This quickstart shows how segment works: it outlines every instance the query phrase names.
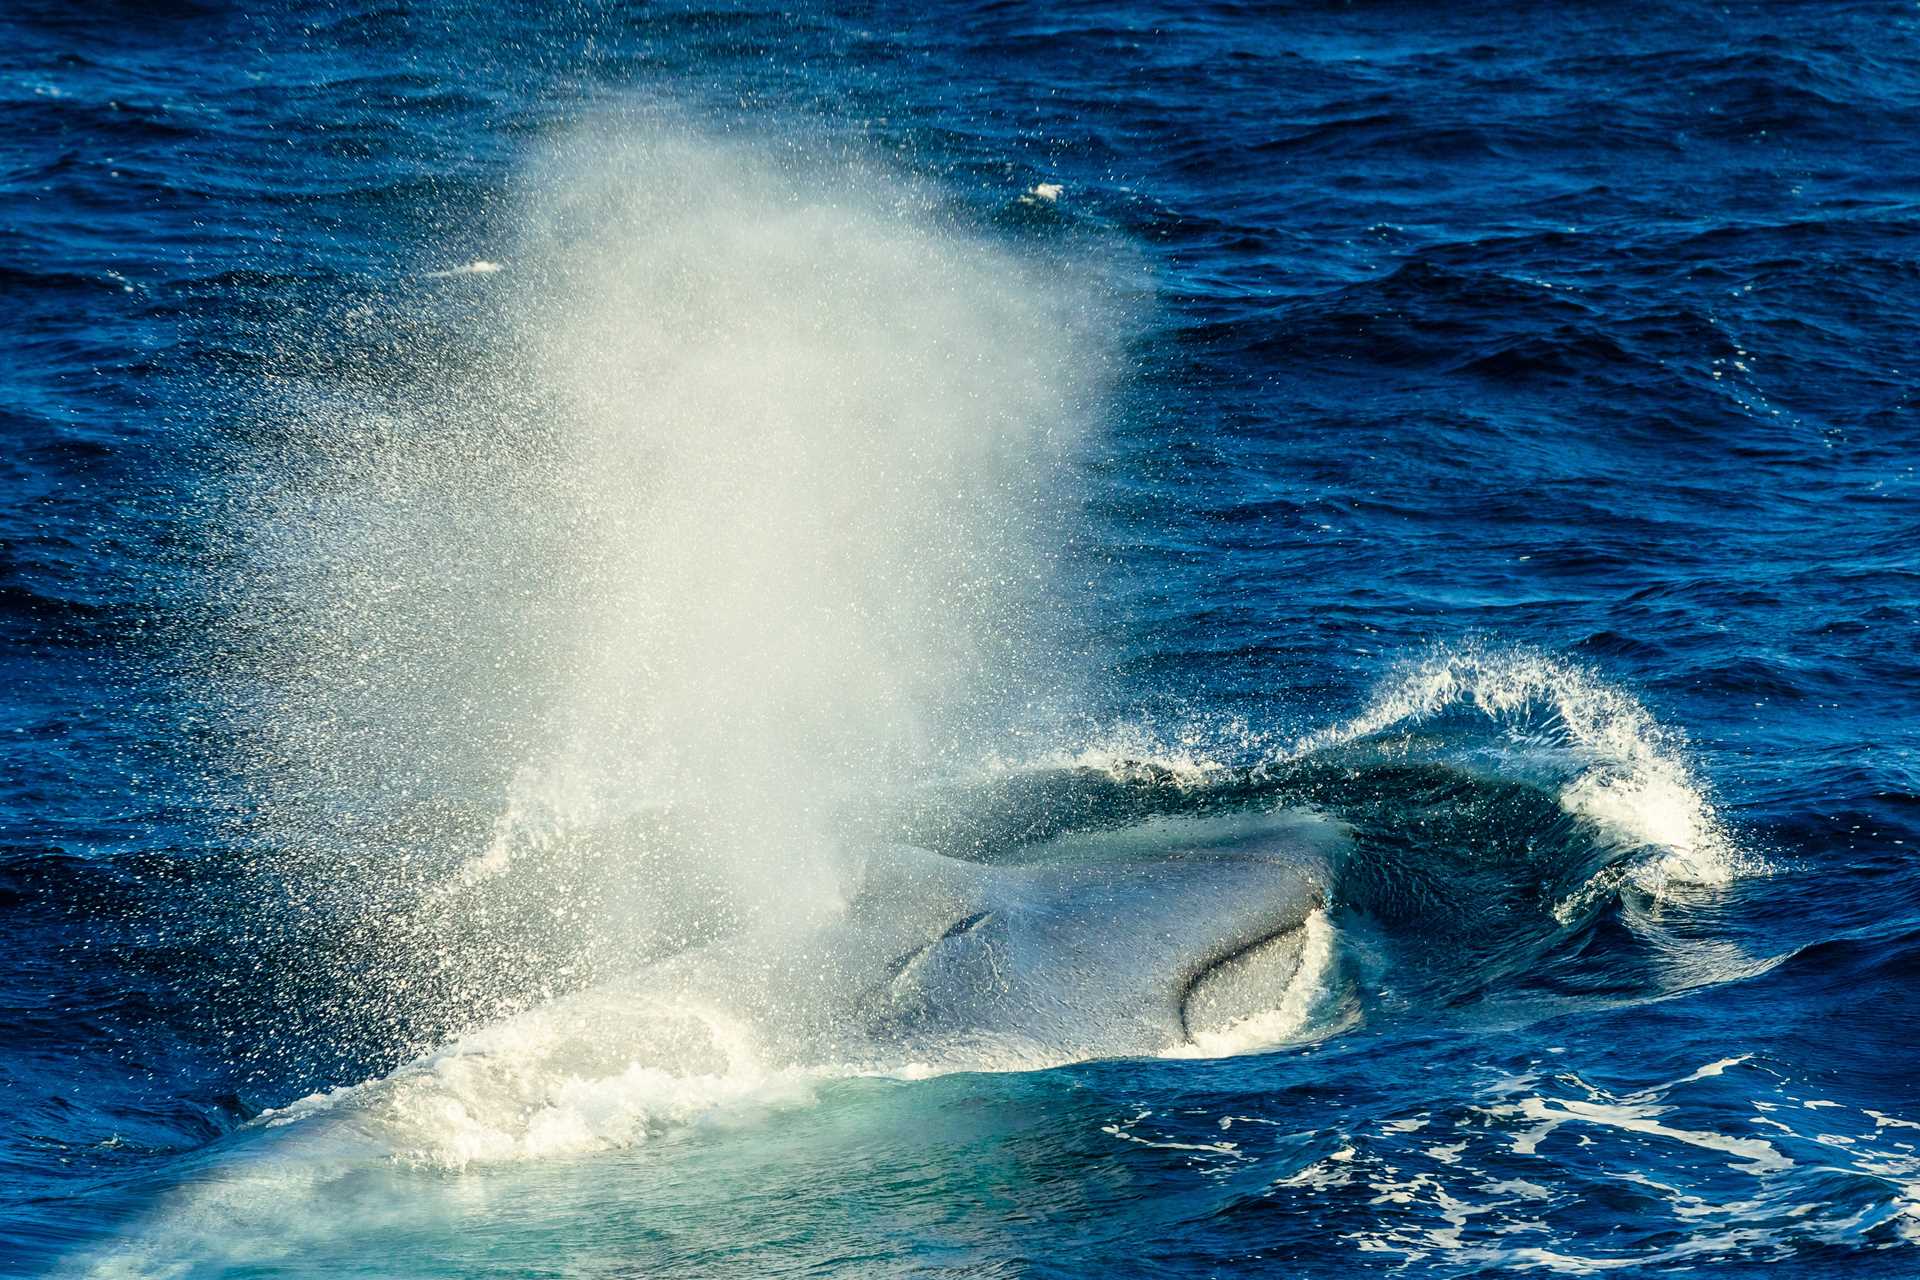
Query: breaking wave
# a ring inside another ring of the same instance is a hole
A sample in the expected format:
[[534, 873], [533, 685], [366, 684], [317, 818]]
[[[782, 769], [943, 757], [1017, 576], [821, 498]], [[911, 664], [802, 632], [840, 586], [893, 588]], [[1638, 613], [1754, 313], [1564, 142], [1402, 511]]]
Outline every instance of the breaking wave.
[[1459, 712], [1484, 719], [1499, 730], [1495, 739], [1472, 742], [1464, 760], [1489, 759], [1501, 775], [1536, 779], [1554, 786], [1563, 809], [1592, 823], [1606, 840], [1637, 854], [1632, 871], [1641, 886], [1656, 893], [1669, 884], [1720, 885], [1763, 864], [1740, 849], [1690, 762], [1684, 735], [1658, 721], [1635, 696], [1576, 662], [1531, 650], [1471, 644], [1434, 650], [1387, 679], [1360, 714], [1317, 731], [1288, 746], [1275, 763], [1294, 761], [1400, 731], [1411, 731]]

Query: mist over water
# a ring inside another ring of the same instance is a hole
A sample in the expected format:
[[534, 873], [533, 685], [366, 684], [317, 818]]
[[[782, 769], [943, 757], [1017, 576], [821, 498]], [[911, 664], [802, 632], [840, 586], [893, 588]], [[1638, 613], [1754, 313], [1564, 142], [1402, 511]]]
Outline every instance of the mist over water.
[[[355, 394], [273, 385], [258, 446], [218, 517], [231, 532], [221, 669], [269, 873], [383, 960], [392, 988], [441, 991], [440, 1033], [687, 939], [837, 903], [849, 811], [951, 774], [1073, 712], [1080, 593], [1061, 571], [1079, 529], [1075, 472], [1110, 388], [1123, 318], [1100, 271], [1073, 248], [1024, 257], [957, 226], [918, 180], [817, 146], [721, 137], [653, 121], [606, 124], [553, 145], [526, 173], [496, 271], [420, 284], [388, 307], [433, 308], [437, 289], [485, 290], [478, 358], [402, 380]], [[402, 323], [399, 340], [432, 341], [431, 326]], [[410, 1003], [415, 997], [362, 989], [353, 999]]]

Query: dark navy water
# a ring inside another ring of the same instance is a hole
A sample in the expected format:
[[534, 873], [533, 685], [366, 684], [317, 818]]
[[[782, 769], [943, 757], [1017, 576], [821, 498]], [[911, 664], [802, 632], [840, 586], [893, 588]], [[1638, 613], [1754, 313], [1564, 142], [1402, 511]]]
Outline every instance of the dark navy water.
[[[0, 9], [0, 662], [0, 1271], [22, 1275], [1079, 1276], [1653, 1274], [1910, 1276], [1920, 1264], [1920, 423], [1920, 19], [1910, 5], [840, 5], [792, 11], [598, 5], [67, 5], [15, 0]], [[1277, 1023], [1198, 1057], [1011, 1052], [961, 1064], [782, 1064], [735, 1041], [679, 1059], [646, 1026], [542, 1013], [827, 891], [847, 848], [895, 839], [986, 862], [1307, 807], [1350, 836]], [[291, 1103], [401, 1072], [340, 1102]]]

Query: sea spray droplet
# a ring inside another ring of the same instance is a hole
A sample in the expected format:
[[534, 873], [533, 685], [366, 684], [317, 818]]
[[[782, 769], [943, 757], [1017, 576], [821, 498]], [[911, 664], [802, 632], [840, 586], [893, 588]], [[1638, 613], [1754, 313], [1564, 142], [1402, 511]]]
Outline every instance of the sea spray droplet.
[[490, 275], [499, 273], [505, 269], [504, 263], [480, 258], [463, 265], [443, 270], [426, 273], [429, 278], [443, 278], [474, 275]]

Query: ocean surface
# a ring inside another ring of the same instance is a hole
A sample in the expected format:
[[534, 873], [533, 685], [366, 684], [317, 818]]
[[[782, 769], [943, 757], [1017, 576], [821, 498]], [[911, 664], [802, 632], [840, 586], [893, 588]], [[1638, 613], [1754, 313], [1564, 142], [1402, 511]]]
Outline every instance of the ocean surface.
[[1920, 1254], [1920, 13], [1911, 4], [834, 4], [828, 5], [5, 3], [0, 38], [0, 1274], [243, 1277], [1914, 1276]]

